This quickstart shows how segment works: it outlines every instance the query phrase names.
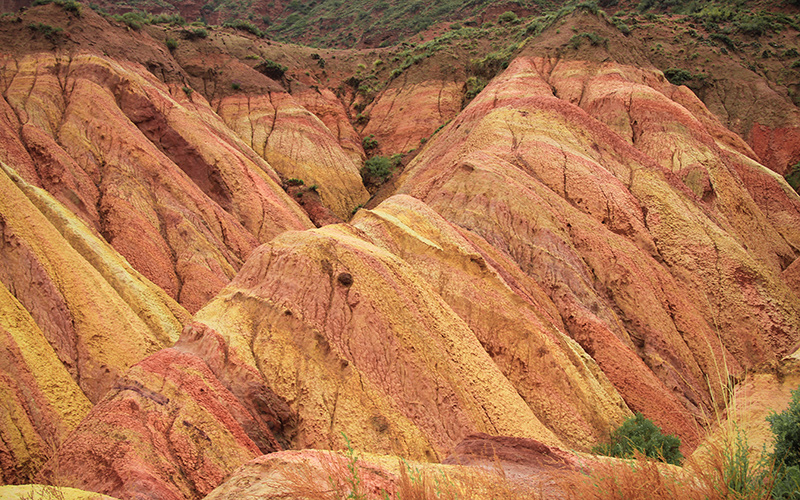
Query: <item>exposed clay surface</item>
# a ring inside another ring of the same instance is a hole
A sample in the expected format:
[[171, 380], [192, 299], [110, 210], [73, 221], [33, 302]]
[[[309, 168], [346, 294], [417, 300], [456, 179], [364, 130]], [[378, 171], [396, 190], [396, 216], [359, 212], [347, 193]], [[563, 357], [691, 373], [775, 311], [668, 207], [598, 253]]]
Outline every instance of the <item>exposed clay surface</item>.
[[[508, 478], [528, 483], [536, 479], [546, 495], [560, 496], [559, 481], [597, 459], [564, 451], [586, 452], [633, 411], [641, 411], [669, 433], [678, 434], [687, 455], [701, 442], [704, 426], [717, 415], [733, 386], [754, 436], [767, 439], [762, 415], [788, 401], [800, 337], [800, 198], [780, 176], [800, 158], [800, 118], [785, 86], [767, 79], [784, 60], [765, 56], [760, 74], [704, 44], [696, 46], [717, 74], [689, 87], [671, 85], [660, 71], [668, 56], [643, 46], [644, 32], [662, 37], [658, 23], [639, 26], [627, 37], [604, 18], [581, 8], [516, 50], [508, 62], [473, 60], [499, 48], [495, 39], [461, 40], [454, 36], [426, 46], [353, 51], [282, 45], [240, 30], [209, 27], [204, 37], [177, 24], [128, 28], [85, 7], [80, 15], [54, 3], [0, 18], [0, 396], [0, 483], [47, 482], [129, 499], [271, 498], [313, 496], [307, 489], [330, 488], [331, 470], [346, 471], [349, 457], [336, 451], [348, 447], [382, 454], [358, 459], [370, 494], [398, 493], [412, 467], [468, 485], [494, 485], [474, 474], [500, 465]], [[403, 153], [400, 167], [382, 185], [360, 174], [366, 155]], [[573, 35], [586, 32], [608, 38], [603, 44], [571, 43]], [[489, 84], [468, 104], [476, 74]], [[668, 53], [678, 37], [663, 38]], [[788, 44], [789, 27], [775, 39]], [[490, 486], [471, 497], [492, 496]], [[512, 33], [510, 24], [490, 33]]]

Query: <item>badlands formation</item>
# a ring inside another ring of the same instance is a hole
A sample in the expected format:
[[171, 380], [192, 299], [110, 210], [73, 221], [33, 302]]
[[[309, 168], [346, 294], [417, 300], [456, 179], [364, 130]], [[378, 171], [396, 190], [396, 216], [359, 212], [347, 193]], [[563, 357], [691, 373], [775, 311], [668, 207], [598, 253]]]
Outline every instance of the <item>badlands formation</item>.
[[[56, 485], [64, 498], [170, 499], [285, 498], [298, 475], [320, 476], [348, 456], [315, 451], [353, 449], [363, 454], [363, 480], [375, 491], [394, 491], [405, 473], [398, 460], [457, 479], [467, 474], [457, 463], [497, 461], [527, 478], [579, 467], [613, 428], [638, 411], [681, 440], [684, 456], [697, 449], [733, 390], [761, 405], [752, 421], [785, 403], [798, 380], [795, 354], [800, 338], [800, 198], [782, 177], [800, 160], [800, 112], [783, 89], [712, 50], [719, 73], [703, 94], [668, 81], [633, 35], [626, 36], [603, 16], [579, 8], [519, 44], [471, 101], [467, 51], [429, 54], [404, 68], [391, 60], [397, 49], [347, 51], [278, 44], [240, 31], [215, 28], [195, 38], [190, 28], [155, 26], [133, 29], [84, 7], [77, 13], [49, 3], [0, 18], [0, 379], [0, 494], [12, 499], [37, 494], [28, 484]], [[368, 191], [362, 179], [364, 160], [375, 155], [397, 156], [395, 173]], [[385, 87], [359, 92], [368, 63], [385, 79]], [[577, 32], [599, 34], [605, 43], [569, 43]], [[278, 71], [263, 61], [274, 59], [286, 65]]]

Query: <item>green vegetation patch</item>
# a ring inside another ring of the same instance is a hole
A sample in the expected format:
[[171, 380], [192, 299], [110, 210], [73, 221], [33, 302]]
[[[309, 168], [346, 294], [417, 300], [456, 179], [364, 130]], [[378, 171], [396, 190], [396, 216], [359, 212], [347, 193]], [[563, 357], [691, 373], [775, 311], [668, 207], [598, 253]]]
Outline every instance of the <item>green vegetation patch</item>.
[[[800, 162], [798, 162], [790, 167], [785, 177], [786, 180], [792, 188], [800, 194]], [[798, 431], [800, 437], [800, 427]], [[780, 422], [780, 419], [777, 420]]]
[[645, 418], [642, 414], [637, 412], [634, 416], [626, 420], [622, 425], [612, 432], [608, 442], [597, 446], [591, 451], [594, 453], [609, 456], [624, 458], [635, 458], [636, 453], [672, 464], [679, 465], [683, 458], [679, 450], [681, 442], [677, 436], [662, 434], [661, 429], [650, 420]]

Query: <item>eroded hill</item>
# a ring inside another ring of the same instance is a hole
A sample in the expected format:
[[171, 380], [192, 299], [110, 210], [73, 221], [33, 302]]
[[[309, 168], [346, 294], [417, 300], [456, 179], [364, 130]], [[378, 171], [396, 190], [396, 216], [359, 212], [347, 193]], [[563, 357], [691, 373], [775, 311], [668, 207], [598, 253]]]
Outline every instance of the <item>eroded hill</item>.
[[[800, 342], [800, 199], [784, 178], [800, 160], [800, 113], [791, 100], [799, 79], [790, 56], [762, 58], [762, 67], [746, 68], [755, 43], [732, 31], [728, 49], [695, 17], [642, 18], [632, 31], [590, 5], [492, 27], [460, 27], [419, 45], [352, 51], [284, 45], [235, 29], [157, 24], [134, 27], [66, 3], [42, 5], [1, 19], [0, 184], [3, 416], [0, 426], [2, 483], [43, 482], [126, 498], [204, 498], [247, 461], [237, 478], [274, 461], [294, 463], [302, 453], [256, 458], [279, 450], [342, 449], [347, 438], [356, 449], [423, 462], [443, 462], [477, 442], [508, 443], [577, 468], [565, 450], [587, 451], [632, 412], [642, 412], [693, 451], [729, 393], [748, 373], [782, 366]], [[792, 17], [768, 41], [787, 53], [800, 47]], [[371, 159], [387, 157], [388, 172], [371, 171]]]

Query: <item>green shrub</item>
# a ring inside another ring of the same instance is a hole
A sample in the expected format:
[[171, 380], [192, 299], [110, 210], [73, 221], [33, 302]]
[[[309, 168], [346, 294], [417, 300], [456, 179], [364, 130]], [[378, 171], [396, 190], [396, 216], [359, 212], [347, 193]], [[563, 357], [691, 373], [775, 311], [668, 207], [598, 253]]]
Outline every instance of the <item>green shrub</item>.
[[286, 185], [291, 186], [300, 186], [304, 185], [304, 181], [302, 179], [294, 178], [290, 178], [286, 180]]
[[499, 15], [498, 20], [498, 24], [517, 23], [519, 20], [517, 14], [511, 11], [506, 11]]
[[[766, 419], [770, 424], [775, 440], [774, 457], [787, 466], [800, 466], [800, 387], [796, 390], [792, 391], [792, 398], [789, 407], [781, 413], [773, 413]], [[786, 177], [795, 176], [800, 182], [800, 161], [792, 167], [790, 174]]]
[[484, 89], [487, 84], [487, 80], [483, 78], [479, 77], [472, 76], [466, 79], [465, 86], [465, 101], [471, 101], [475, 97]]
[[74, 0], [56, 0], [56, 4], [62, 7], [65, 11], [73, 13], [77, 16], [81, 16], [81, 4]]
[[239, 19], [234, 20], [223, 23], [223, 27], [231, 28], [242, 31], [246, 31], [258, 37], [263, 37], [264, 33], [253, 23], [245, 20]]
[[50, 25], [41, 23], [28, 24], [28, 28], [37, 33], [41, 34], [47, 39], [54, 43], [58, 41], [63, 32], [63, 29], [59, 27], [54, 27]]
[[772, 28], [772, 24], [770, 20], [762, 15], [753, 15], [755, 16], [750, 16], [737, 23], [739, 30], [747, 34], [754, 36], [760, 36], [765, 34]]
[[569, 47], [575, 49], [579, 48], [582, 43], [584, 39], [588, 40], [592, 46], [598, 46], [600, 45], [607, 46], [607, 39], [592, 32], [584, 32], [572, 36], [569, 41], [568, 44]]
[[362, 139], [362, 145], [365, 151], [370, 151], [375, 149], [378, 147], [378, 143], [373, 134], [372, 134]]
[[165, 43], [168, 49], [168, 50], [173, 51], [177, 48], [178, 44], [176, 40], [172, 38], [166, 38]]
[[364, 172], [368, 175], [372, 177], [384, 180], [392, 173], [394, 166], [389, 158], [382, 156], [374, 156], [366, 161], [364, 168]]
[[122, 22], [130, 28], [134, 30], [139, 30], [145, 25], [149, 24], [149, 20], [146, 15], [138, 12], [127, 12], [121, 15], [116, 15], [112, 17], [116, 20]]
[[[800, 500], [800, 387], [792, 392], [792, 398], [788, 408], [780, 413], [773, 413], [766, 419], [770, 424], [774, 439], [774, 451], [772, 456], [777, 471], [772, 497], [777, 500]], [[790, 169], [786, 178], [796, 191], [800, 186], [800, 161]]]
[[182, 36], [186, 39], [191, 40], [202, 38], [207, 38], [209, 32], [205, 28], [199, 27], [201, 28], [196, 28], [189, 30], [190, 29], [185, 29], [181, 31]]
[[288, 69], [287, 67], [269, 59], [265, 59], [265, 60], [255, 67], [256, 70], [269, 77], [275, 80], [280, 80]]
[[674, 85], [683, 85], [687, 81], [691, 80], [695, 77], [692, 73], [686, 70], [677, 68], [670, 68], [666, 70], [665, 69], [664, 74], [668, 81]]
[[641, 413], [637, 412], [634, 416], [628, 419], [618, 428], [611, 433], [609, 442], [596, 446], [591, 452], [608, 456], [626, 458], [633, 458], [637, 452], [656, 459], [672, 464], [679, 465], [683, 457], [679, 450], [681, 442], [678, 437], [670, 435], [663, 435], [660, 428], [651, 421], [645, 418]]

